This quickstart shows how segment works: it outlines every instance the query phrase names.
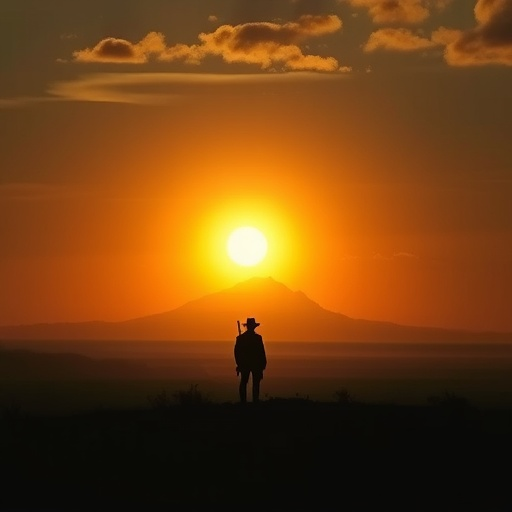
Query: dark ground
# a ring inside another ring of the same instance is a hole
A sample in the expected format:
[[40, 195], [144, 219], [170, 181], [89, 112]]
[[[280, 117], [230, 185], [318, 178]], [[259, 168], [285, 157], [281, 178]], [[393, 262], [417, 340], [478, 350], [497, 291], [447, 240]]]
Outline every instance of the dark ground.
[[430, 405], [418, 406], [353, 403], [340, 396], [341, 403], [316, 402], [305, 399], [271, 399], [255, 405], [192, 403], [190, 392], [172, 406], [165, 397], [155, 397], [153, 408], [144, 410], [108, 410], [61, 416], [27, 416], [16, 410], [5, 409], [0, 419], [1, 510], [144, 510], [371, 511], [512, 511], [511, 465], [512, 461], [512, 409], [477, 409], [455, 396], [445, 395]]

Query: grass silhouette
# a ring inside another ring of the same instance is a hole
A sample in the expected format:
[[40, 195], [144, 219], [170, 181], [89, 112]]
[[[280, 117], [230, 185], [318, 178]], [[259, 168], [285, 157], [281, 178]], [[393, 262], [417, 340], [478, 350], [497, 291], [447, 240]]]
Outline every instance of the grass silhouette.
[[212, 400], [199, 389], [199, 384], [190, 384], [189, 389], [180, 389], [171, 394], [165, 389], [162, 390], [156, 394], [150, 395], [147, 398], [151, 408], [158, 411], [164, 411], [169, 409], [176, 405], [184, 408], [199, 407], [212, 404]]

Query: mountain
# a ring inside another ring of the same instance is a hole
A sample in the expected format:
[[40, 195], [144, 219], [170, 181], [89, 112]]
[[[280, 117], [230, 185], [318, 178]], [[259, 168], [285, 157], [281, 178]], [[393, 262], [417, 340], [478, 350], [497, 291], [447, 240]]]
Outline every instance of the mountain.
[[237, 333], [236, 320], [244, 321], [248, 317], [254, 317], [262, 324], [258, 330], [268, 341], [346, 341], [369, 342], [512, 342], [512, 333], [476, 332], [400, 325], [392, 323], [355, 319], [325, 309], [301, 292], [292, 290], [271, 278], [253, 278], [227, 289], [189, 302], [174, 310], [121, 322], [94, 322], [41, 324], [0, 327], [0, 340], [31, 339], [152, 340], [215, 340], [234, 339]]

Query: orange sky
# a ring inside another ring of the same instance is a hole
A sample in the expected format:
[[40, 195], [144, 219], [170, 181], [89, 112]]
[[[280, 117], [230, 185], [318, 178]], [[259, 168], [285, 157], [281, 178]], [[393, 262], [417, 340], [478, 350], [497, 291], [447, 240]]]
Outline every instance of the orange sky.
[[[512, 131], [512, 44], [499, 40], [498, 21], [512, 30], [512, 2], [400, 0], [395, 10], [386, 11], [379, 0], [253, 2], [178, 0], [173, 2], [97, 1], [53, 1], [3, 2], [0, 8], [0, 219], [0, 324], [89, 320], [120, 320], [163, 311], [255, 275], [270, 276], [334, 311], [354, 317], [420, 325], [512, 331], [512, 155], [509, 138]], [[231, 228], [250, 223], [263, 230], [269, 241], [269, 256], [260, 266], [245, 269], [229, 262], [223, 246]]]

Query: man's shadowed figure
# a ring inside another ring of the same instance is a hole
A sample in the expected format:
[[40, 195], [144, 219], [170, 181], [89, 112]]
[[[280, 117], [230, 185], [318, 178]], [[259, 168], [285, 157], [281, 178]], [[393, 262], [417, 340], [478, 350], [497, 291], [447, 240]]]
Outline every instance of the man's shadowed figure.
[[246, 331], [237, 336], [234, 351], [237, 375], [241, 374], [239, 389], [240, 402], [245, 403], [247, 400], [247, 386], [249, 379], [251, 373], [252, 375], [252, 402], [259, 402], [260, 381], [263, 379], [263, 372], [266, 368], [267, 361], [262, 336], [254, 331], [260, 324], [253, 318], [247, 318], [247, 322], [242, 325], [246, 327]]

